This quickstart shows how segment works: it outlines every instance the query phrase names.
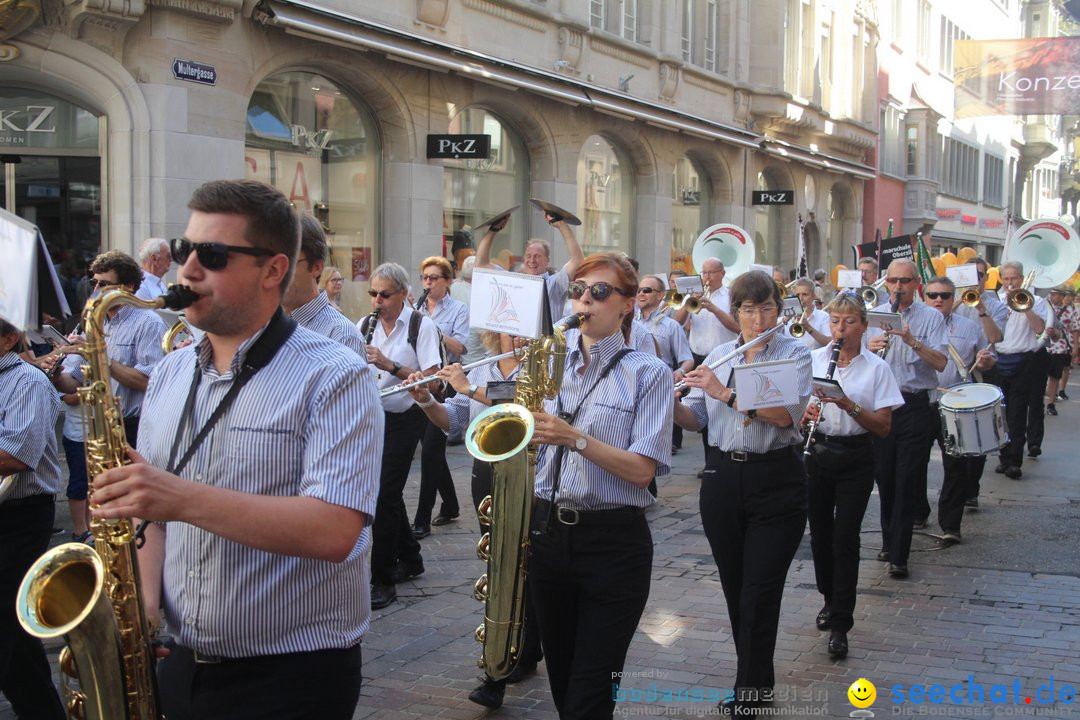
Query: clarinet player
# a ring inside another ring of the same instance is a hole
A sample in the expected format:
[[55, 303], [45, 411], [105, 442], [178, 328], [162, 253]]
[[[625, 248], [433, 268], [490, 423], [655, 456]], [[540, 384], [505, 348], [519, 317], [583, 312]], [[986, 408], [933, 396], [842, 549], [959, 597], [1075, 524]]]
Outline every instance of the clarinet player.
[[829, 656], [839, 659], [848, 655], [848, 632], [852, 629], [858, 577], [861, 525], [874, 483], [874, 460], [871, 436], [884, 437], [889, 432], [893, 410], [904, 402], [888, 364], [862, 345], [868, 318], [863, 301], [853, 293], [842, 292], [827, 307], [832, 343], [811, 353], [814, 377], [825, 377], [832, 357], [836, 367], [831, 378], [838, 382], [844, 394], [837, 399], [817, 392], [817, 401], [811, 401], [804, 419], [814, 423], [805, 464], [808, 477], [808, 514], [816, 582], [825, 603], [815, 619], [818, 630], [831, 630], [827, 648]]

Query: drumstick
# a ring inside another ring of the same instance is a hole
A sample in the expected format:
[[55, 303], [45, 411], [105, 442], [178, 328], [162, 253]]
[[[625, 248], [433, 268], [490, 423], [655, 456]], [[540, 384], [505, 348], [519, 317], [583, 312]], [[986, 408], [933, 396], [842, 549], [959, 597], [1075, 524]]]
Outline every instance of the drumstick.
[[[978, 356], [978, 350], [976, 353], [976, 359], [968, 370], [967, 372], [967, 376], [970, 376], [973, 371], [974, 371], [978, 361], [977, 354]], [[986, 346], [983, 350], [990, 350], [993, 344], [991, 343]]]

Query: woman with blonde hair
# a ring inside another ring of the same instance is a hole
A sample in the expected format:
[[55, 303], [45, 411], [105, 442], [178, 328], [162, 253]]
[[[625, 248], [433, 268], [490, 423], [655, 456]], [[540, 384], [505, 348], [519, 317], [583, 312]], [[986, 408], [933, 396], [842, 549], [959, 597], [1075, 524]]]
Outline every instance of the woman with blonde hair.
[[332, 266], [328, 266], [324, 268], [319, 285], [322, 290], [326, 292], [330, 305], [335, 308], [340, 310], [340, 303], [343, 286], [343, 277], [341, 271], [336, 267]]

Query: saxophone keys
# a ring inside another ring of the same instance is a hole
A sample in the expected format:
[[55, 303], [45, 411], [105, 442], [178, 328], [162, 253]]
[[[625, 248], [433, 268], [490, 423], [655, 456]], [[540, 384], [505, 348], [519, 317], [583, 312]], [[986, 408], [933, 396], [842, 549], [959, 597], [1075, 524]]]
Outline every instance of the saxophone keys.
[[489, 560], [490, 552], [490, 533], [485, 533], [477, 544], [477, 555], [480, 560], [486, 562]]
[[475, 599], [481, 602], [486, 602], [488, 597], [488, 576], [486, 572], [478, 579], [474, 585], [474, 595]]
[[[474, 634], [476, 641], [482, 644], [484, 644], [486, 637], [486, 628], [485, 624], [480, 624], [477, 628]], [[484, 659], [482, 655], [478, 663], [480, 667], [484, 667]]]
[[477, 508], [478, 519], [481, 524], [490, 526], [492, 523], [492, 509], [493, 503], [491, 495], [487, 495], [482, 499]]

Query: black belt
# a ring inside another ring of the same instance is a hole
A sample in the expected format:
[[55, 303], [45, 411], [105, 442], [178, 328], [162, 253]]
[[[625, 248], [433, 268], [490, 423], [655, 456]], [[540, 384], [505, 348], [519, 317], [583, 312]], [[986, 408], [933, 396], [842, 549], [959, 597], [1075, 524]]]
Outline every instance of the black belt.
[[912, 392], [901, 391], [901, 394], [905, 402], [909, 402], [921, 400], [928, 400], [929, 396], [928, 390], [920, 390]]
[[718, 450], [716, 451], [721, 459], [742, 463], [749, 462], [761, 462], [781, 460], [793, 456], [795, 449], [794, 445], [784, 447], [762, 453], [757, 453], [742, 451], [726, 451]]
[[55, 500], [55, 496], [51, 494], [37, 494], [24, 497], [7, 500], [0, 503], [0, 507], [7, 509], [43, 504], [52, 504]]
[[[556, 505], [552, 509], [551, 517], [560, 524], [568, 526], [605, 525], [630, 523], [644, 516], [644, 508], [629, 506], [599, 510], [580, 510]], [[547, 518], [551, 503], [547, 500], [534, 497], [533, 515], [542, 521]]]
[[849, 448], [859, 448], [868, 447], [872, 445], [870, 434], [866, 433], [845, 436], [837, 435], [828, 435], [820, 433], [815, 433], [815, 438], [817, 442], [822, 442]]

